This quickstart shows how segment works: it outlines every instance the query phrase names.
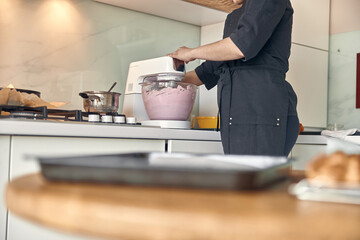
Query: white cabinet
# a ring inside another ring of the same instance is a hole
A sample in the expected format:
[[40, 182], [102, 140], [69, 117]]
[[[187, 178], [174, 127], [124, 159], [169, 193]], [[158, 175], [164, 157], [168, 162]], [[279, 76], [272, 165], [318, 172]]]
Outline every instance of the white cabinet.
[[93, 154], [102, 154], [141, 151], [156, 151], [165, 152], [165, 140], [154, 140], [132, 139], [122, 139], [100, 138], [82, 138], [60, 137], [50, 137], [16, 136], [12, 136], [12, 143], [10, 180], [18, 176], [39, 171], [39, 167], [35, 161], [27, 160], [23, 157], [27, 155], [49, 155], [53, 156], [60, 155]]
[[295, 160], [292, 166], [293, 171], [294, 170], [305, 170], [305, 168], [308, 162], [313, 158], [319, 154], [327, 152], [326, 151], [326, 144], [295, 144], [291, 152], [291, 157]]
[[292, 85], [298, 97], [298, 111], [300, 122], [306, 127], [323, 128], [327, 126], [327, 104], [328, 82], [328, 60], [329, 38], [330, 12], [330, 0], [319, 0], [315, 1], [309, 0], [291, 0], [294, 10], [291, 55], [289, 61], [289, 71], [287, 74], [287, 79]]
[[322, 128], [327, 126], [327, 112], [328, 80], [328, 52], [326, 51], [292, 44], [291, 55], [289, 61], [289, 70], [286, 76], [287, 81], [289, 81], [293, 87], [298, 97], [298, 104], [297, 109], [300, 122], [306, 127], [318, 127]]
[[[62, 155], [93, 154], [104, 154], [125, 152], [138, 151], [156, 151], [161, 152], [165, 151], [165, 140], [151, 140], [129, 139], [94, 138], [81, 138], [59, 137], [43, 137], [21, 136], [11, 136], [11, 158], [10, 179], [23, 175], [39, 171], [39, 167], [36, 161], [24, 159], [25, 155], [47, 155], [51, 154], [51, 156]], [[7, 240], [37, 239], [40, 240], [44, 239], [59, 240], [75, 240], [86, 239], [84, 237], [63, 233], [59, 234], [59, 232], [29, 222], [21, 219], [9, 213], [8, 218], [8, 229]], [[0, 151], [2, 158], [4, 152]], [[5, 186], [2, 181], [1, 187]], [[10, 149], [9, 144], [6, 149]], [[4, 146], [1, 144], [1, 148]], [[6, 146], [4, 145], [5, 150]]]
[[199, 141], [177, 140], [169, 140], [168, 143], [168, 152], [173, 153], [194, 153], [215, 154], [223, 154], [223, 150], [222, 143], [218, 141]]
[[[217, 97], [217, 86], [208, 91], [204, 85], [203, 85], [199, 87], [199, 116], [216, 116], [218, 112]], [[209, 25], [201, 27], [201, 45], [203, 45], [215, 42], [221, 40], [223, 36], [223, 31], [225, 22], [221, 22]]]
[[4, 201], [3, 193], [5, 189], [5, 187], [8, 182], [8, 176], [9, 164], [10, 158], [9, 160], [10, 142], [10, 136], [0, 136], [0, 197], [1, 195], [0, 202], [0, 240], [5, 240], [6, 238], [6, 228], [7, 214], [7, 210]]
[[291, 2], [294, 10], [293, 23], [292, 42], [297, 44], [309, 46], [319, 49], [328, 50], [329, 48], [329, 30], [330, 8], [330, 0], [292, 0]]
[[[206, 153], [223, 153], [222, 146], [220, 141], [208, 141], [170, 140], [160, 139], [156, 140], [148, 139], [89, 138], [75, 137], [52, 137], [30, 136], [4, 136], [0, 138], [1, 176], [1, 190], [3, 190], [9, 176], [10, 180], [25, 174], [39, 172], [40, 168], [37, 162], [26, 157], [39, 155], [44, 156], [55, 156], [93, 154], [106, 154], [126, 152], [135, 152], [146, 151], [165, 152], [167, 143], [167, 152]], [[65, 233], [24, 220], [10, 213], [9, 212], [7, 224], [7, 240], [37, 239], [68, 240], [77, 240], [90, 239], [81, 236]], [[0, 213], [1, 213], [1, 236], [0, 240], [5, 240], [6, 210], [3, 203]], [[10, 173], [7, 172], [10, 167]]]

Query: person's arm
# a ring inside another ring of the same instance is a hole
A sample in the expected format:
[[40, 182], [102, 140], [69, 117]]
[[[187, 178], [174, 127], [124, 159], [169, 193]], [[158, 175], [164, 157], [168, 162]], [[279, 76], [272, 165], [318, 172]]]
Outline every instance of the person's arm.
[[202, 85], [203, 83], [198, 76], [194, 70], [193, 71], [187, 72], [184, 78], [183, 78], [182, 82], [186, 83], [190, 83], [194, 84], [198, 86]]
[[179, 49], [172, 53], [168, 54], [168, 56], [182, 60], [187, 63], [196, 59], [215, 61], [227, 61], [231, 60], [240, 59], [244, 57], [244, 56], [240, 49], [236, 46], [232, 40], [228, 37], [219, 41], [205, 45], [195, 48], [180, 47]]
[[[288, 9], [292, 9], [290, 1], [286, 0], [247, 0], [245, 6], [245, 13], [239, 22], [235, 30], [231, 33], [229, 37], [236, 46], [241, 50], [244, 55], [243, 61], [247, 61], [257, 56], [258, 54], [268, 41], [284, 16], [285, 11]], [[288, 15], [288, 18], [282, 20], [292, 22], [292, 15]], [[276, 39], [276, 41], [282, 41], [282, 39]]]

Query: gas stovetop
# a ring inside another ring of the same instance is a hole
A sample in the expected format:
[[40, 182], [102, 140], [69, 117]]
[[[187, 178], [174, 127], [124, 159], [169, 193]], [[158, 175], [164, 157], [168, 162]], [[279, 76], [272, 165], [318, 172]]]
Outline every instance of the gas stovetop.
[[0, 119], [21, 119], [44, 120], [58, 120], [62, 121], [83, 122], [92, 122], [113, 123], [126, 124], [126, 119], [125, 115], [116, 113], [102, 113], [86, 112], [79, 110], [50, 109], [46, 107], [28, 107], [20, 106], [0, 105]]

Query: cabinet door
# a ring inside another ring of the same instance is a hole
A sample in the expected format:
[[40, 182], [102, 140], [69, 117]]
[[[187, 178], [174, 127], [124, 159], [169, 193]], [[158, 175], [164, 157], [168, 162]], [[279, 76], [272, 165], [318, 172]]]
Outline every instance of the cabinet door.
[[[199, 116], [216, 116], [218, 112], [217, 97], [217, 86], [209, 90], [202, 84], [199, 88]], [[203, 45], [215, 42], [221, 40], [223, 36], [223, 31], [225, 22], [218, 23], [204, 26], [201, 27], [201, 45]]]
[[307, 164], [310, 160], [316, 156], [321, 153], [325, 153], [326, 151], [326, 144], [321, 144], [317, 145], [313, 144], [295, 144], [292, 150], [291, 155], [294, 160], [295, 160], [292, 167], [295, 170], [305, 170]]
[[173, 153], [194, 153], [215, 154], [223, 154], [223, 150], [222, 143], [217, 141], [196, 141], [174, 140], [169, 140], [168, 143], [168, 152]]
[[330, 0], [293, 0], [291, 1], [294, 11], [293, 23], [292, 42], [299, 44], [309, 46], [320, 49], [327, 50], [329, 49], [329, 32], [330, 10]]
[[297, 108], [300, 121], [305, 127], [318, 127], [323, 128], [327, 126], [327, 109], [328, 75], [328, 52], [298, 45], [292, 43], [291, 54], [289, 61], [290, 66], [286, 78], [292, 85], [298, 97], [298, 104]]
[[130, 139], [91, 138], [51, 137], [14, 136], [12, 139], [12, 143], [10, 180], [18, 176], [39, 171], [39, 167], [36, 161], [25, 160], [26, 155], [37, 155], [56, 156], [73, 155], [96, 154], [106, 154], [126, 152], [154, 151], [165, 152], [165, 140], [152, 140]]
[[10, 159], [9, 155], [10, 147], [10, 136], [0, 136], [0, 197], [1, 195], [0, 202], [0, 240], [5, 240], [6, 238], [6, 226], [7, 210], [4, 201], [4, 197], [2, 197], [5, 190], [5, 187], [8, 182], [9, 174], [9, 163]]
[[[29, 155], [38, 155], [55, 156], [93, 154], [107, 154], [125, 152], [154, 151], [161, 152], [165, 152], [165, 140], [150, 140], [128, 139], [83, 138], [55, 137], [48, 137], [16, 136], [12, 138], [11, 164], [10, 179], [23, 175], [39, 171], [39, 167], [36, 161], [30, 160], [26, 160], [24, 156]], [[90, 239], [85, 237], [59, 232], [51, 229], [45, 226], [38, 225], [19, 218], [9, 212], [8, 221], [8, 236], [7, 240], [36, 239], [71, 240]]]

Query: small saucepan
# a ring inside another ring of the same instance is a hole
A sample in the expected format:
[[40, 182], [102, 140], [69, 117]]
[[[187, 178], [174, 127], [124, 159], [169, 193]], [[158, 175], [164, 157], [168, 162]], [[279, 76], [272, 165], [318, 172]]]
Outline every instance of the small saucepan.
[[78, 94], [83, 98], [83, 104], [85, 111], [89, 112], [106, 113], [114, 113], [118, 111], [119, 105], [119, 96], [122, 94], [117, 92], [101, 91], [85, 91]]

